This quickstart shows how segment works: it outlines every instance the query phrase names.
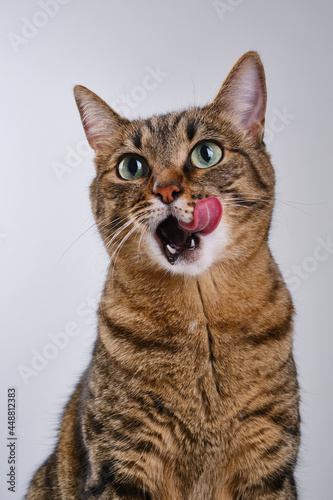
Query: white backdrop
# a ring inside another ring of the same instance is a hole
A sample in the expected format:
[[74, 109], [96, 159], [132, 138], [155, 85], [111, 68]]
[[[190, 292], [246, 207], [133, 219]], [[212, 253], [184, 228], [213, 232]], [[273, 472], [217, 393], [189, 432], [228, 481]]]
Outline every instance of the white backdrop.
[[[268, 89], [267, 142], [277, 174], [277, 201], [271, 237], [272, 250], [292, 291], [297, 312], [295, 350], [302, 393], [302, 444], [297, 475], [301, 500], [327, 500], [332, 494], [333, 439], [332, 434], [332, 269], [333, 265], [332, 192], [332, 24], [333, 4], [326, 1], [274, 0], [170, 0], [166, 2], [150, 0], [20, 0], [9, 2], [1, 1], [1, 183], [0, 187], [1, 335], [0, 497], [4, 500], [21, 498], [33, 472], [50, 451], [54, 443], [60, 412], [80, 374], [88, 362], [96, 329], [95, 309], [105, 278], [107, 257], [93, 224], [88, 197], [88, 187], [94, 175], [94, 169], [72, 94], [74, 84], [87, 86], [130, 118], [168, 111], [195, 104], [204, 104], [213, 97], [233, 63], [247, 50], [258, 50], [265, 65]], [[6, 475], [9, 471], [7, 439], [7, 389], [13, 386], [17, 389], [16, 493], [7, 490]]]

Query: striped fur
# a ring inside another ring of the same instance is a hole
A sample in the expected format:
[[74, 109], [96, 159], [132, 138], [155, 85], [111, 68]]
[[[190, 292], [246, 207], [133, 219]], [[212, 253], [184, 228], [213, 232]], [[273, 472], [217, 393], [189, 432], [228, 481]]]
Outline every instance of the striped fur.
[[[91, 186], [92, 208], [111, 260], [99, 311], [98, 337], [91, 361], [63, 414], [57, 444], [53, 453], [35, 474], [26, 499], [103, 500], [288, 500], [297, 498], [294, 475], [299, 439], [298, 385], [292, 351], [293, 309], [292, 301], [267, 245], [274, 198], [274, 172], [262, 138], [266, 93], [262, 66], [258, 55], [251, 52], [238, 61], [211, 105], [130, 122], [118, 116], [99, 98], [82, 87], [76, 88], [76, 96], [88, 139], [95, 150], [97, 175]], [[167, 209], [152, 191], [157, 180], [161, 184], [176, 183], [181, 187], [178, 209], [182, 218], [190, 217], [197, 201], [209, 196], [219, 197], [225, 210], [220, 225], [228, 228], [209, 268], [197, 273], [174, 272], [162, 267], [153, 254], [148, 235], [154, 231], [160, 212]], [[189, 152], [203, 139], [223, 145], [224, 155], [220, 163], [208, 169], [194, 169], [189, 160]], [[123, 181], [116, 173], [116, 164], [126, 153], [135, 153], [145, 158], [151, 169], [151, 175], [133, 181]], [[254, 113], [244, 106], [237, 117], [241, 95], [233, 106], [232, 99], [246, 75], [257, 88], [260, 101]]]

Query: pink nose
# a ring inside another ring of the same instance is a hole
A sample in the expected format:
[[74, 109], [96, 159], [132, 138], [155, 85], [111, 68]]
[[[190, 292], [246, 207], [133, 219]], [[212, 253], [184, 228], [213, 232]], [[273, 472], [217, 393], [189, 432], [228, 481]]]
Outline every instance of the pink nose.
[[181, 190], [179, 186], [175, 184], [167, 186], [158, 186], [153, 190], [154, 194], [160, 195], [162, 197], [162, 201], [167, 204], [170, 204], [174, 199], [176, 195], [177, 192], [178, 194]]

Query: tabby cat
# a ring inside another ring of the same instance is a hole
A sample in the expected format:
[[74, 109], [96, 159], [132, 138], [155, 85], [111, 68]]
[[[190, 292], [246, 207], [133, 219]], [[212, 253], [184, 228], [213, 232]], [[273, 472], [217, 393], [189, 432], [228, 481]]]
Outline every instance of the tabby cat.
[[91, 360], [64, 412], [55, 450], [36, 473], [26, 496], [27, 500], [77, 499], [92, 500], [282, 500], [297, 499], [294, 471], [299, 443], [299, 396], [292, 350], [293, 304], [267, 243], [274, 201], [274, 172], [263, 139], [266, 102], [266, 87], [263, 67], [257, 52], [247, 52], [233, 67], [214, 100], [208, 105], [132, 121], [121, 117], [96, 95], [82, 86], [75, 87], [75, 96], [87, 138], [95, 153], [96, 176], [91, 186], [91, 203], [96, 222], [110, 257], [110, 266], [98, 313], [98, 336]]

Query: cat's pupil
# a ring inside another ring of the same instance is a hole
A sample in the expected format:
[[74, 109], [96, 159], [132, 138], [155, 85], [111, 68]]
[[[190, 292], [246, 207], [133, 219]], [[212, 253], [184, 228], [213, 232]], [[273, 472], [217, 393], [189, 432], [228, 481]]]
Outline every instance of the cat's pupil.
[[213, 151], [208, 147], [209, 146], [203, 145], [200, 150], [200, 153], [202, 157], [205, 162], [209, 163], [213, 155]]
[[139, 166], [138, 164], [138, 160], [134, 158], [131, 158], [128, 162], [128, 163], [127, 167], [130, 174], [134, 177], [137, 172]]

